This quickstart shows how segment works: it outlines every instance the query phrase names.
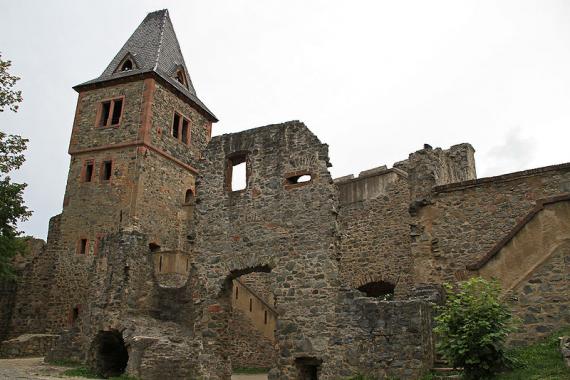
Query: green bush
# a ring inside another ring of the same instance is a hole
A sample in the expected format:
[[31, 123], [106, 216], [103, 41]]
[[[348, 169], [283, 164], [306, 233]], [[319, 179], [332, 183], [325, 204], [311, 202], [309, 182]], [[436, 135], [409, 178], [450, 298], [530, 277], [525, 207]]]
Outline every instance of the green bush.
[[438, 342], [438, 349], [454, 368], [464, 367], [464, 378], [469, 379], [487, 379], [509, 364], [505, 353], [504, 346], [506, 337], [512, 329], [512, 318], [509, 308], [500, 301], [500, 287], [497, 282], [489, 282], [481, 278], [473, 278], [465, 282], [461, 283], [455, 292], [450, 284], [445, 284], [446, 294], [446, 303], [438, 310], [440, 314], [436, 318], [436, 331]]

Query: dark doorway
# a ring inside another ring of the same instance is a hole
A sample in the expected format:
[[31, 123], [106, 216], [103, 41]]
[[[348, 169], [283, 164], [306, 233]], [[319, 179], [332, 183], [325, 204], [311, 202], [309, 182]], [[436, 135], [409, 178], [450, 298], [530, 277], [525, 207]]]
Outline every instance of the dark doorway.
[[297, 368], [297, 372], [298, 374], [297, 378], [300, 380], [318, 380], [318, 375], [320, 371], [322, 360], [311, 357], [300, 357], [295, 360], [295, 364]]
[[110, 331], [100, 331], [97, 335], [93, 343], [92, 350], [94, 357], [94, 368], [92, 368], [95, 372], [105, 378], [121, 375], [125, 371], [128, 360], [128, 353], [121, 333], [115, 330]]

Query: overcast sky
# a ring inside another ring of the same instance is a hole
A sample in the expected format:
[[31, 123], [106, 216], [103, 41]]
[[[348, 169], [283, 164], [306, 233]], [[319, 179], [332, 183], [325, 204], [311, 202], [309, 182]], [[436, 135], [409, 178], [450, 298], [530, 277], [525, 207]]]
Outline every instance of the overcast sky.
[[400, 160], [427, 143], [445, 148], [456, 143], [469, 142], [475, 147], [479, 177], [570, 161], [570, 0], [376, 1], [249, 0], [205, 1], [50, 1], [0, 0], [0, 50], [4, 59], [13, 60], [12, 73], [23, 77], [19, 84], [25, 100], [18, 114], [0, 113], [0, 129], [30, 138], [26, 165], [12, 177], [29, 184], [24, 198], [35, 215], [22, 226], [24, 233], [46, 238], [48, 219], [61, 211], [69, 162], [67, 151], [77, 97], [72, 86], [98, 76], [149, 11], [168, 8], [197, 93], [221, 121], [213, 126], [215, 135], [296, 119], [301, 120], [329, 146], [334, 178]]

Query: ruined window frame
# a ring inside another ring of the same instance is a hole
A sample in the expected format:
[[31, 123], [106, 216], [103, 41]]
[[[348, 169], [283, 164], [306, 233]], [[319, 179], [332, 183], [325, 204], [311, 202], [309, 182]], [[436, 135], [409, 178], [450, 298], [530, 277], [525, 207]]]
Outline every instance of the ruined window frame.
[[[293, 189], [309, 185], [316, 179], [316, 175], [314, 175], [311, 171], [307, 170], [297, 170], [299, 171], [289, 172], [285, 173], [283, 183], [284, 188], [287, 190]], [[297, 183], [292, 183], [290, 178], [297, 178], [306, 175], [311, 176], [308, 181]]]
[[183, 205], [190, 205], [194, 204], [195, 195], [195, 191], [194, 188], [190, 187], [185, 192], [184, 196], [184, 200]]
[[98, 256], [101, 247], [101, 243], [102, 239], [106, 236], [104, 235], [106, 234], [100, 233], [96, 235], [94, 242], [93, 252], [93, 256]]
[[[190, 121], [190, 118], [186, 116], [180, 112], [175, 110], [173, 114], [171, 125], [171, 131], [170, 136], [180, 142], [188, 146], [191, 146], [191, 141], [192, 129]], [[185, 139], [183, 139], [183, 133], [184, 121], [187, 125], [187, 135]], [[177, 116], [179, 121], [175, 127], [175, 122]], [[176, 130], [176, 135], [174, 134]]]
[[[101, 100], [98, 104], [97, 108], [96, 121], [95, 126], [97, 129], [116, 128], [120, 126], [122, 122], [123, 117], [125, 108], [125, 95], [121, 96]], [[118, 119], [117, 123], [112, 123], [114, 118], [113, 116], [117, 102], [121, 101], [121, 110]], [[103, 110], [106, 103], [110, 103], [109, 110], [107, 115], [106, 120], [103, 120]]]
[[[238, 151], [226, 156], [225, 163], [225, 170], [224, 187], [226, 192], [232, 194], [237, 194], [245, 192], [248, 190], [251, 173], [251, 166], [249, 158], [251, 152], [247, 151]], [[237, 190], [232, 190], [233, 174], [233, 167], [243, 163], [245, 163], [245, 173], [246, 177], [245, 180], [245, 188]]]

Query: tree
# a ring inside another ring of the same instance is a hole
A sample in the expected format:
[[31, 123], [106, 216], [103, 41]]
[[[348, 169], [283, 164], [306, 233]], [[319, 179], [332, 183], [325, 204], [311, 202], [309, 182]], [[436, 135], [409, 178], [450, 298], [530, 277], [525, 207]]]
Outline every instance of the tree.
[[[23, 194], [26, 184], [13, 183], [8, 173], [19, 168], [25, 160], [23, 153], [26, 147], [28, 140], [16, 135], [9, 135], [4, 132], [0, 131], [0, 279], [10, 278], [14, 275], [11, 263], [12, 258], [17, 254], [25, 252], [27, 246], [19, 237], [20, 233], [17, 229], [17, 221], [27, 220], [31, 213], [24, 204]], [[8, 70], [12, 62], [2, 60], [0, 53], [0, 113], [6, 108], [17, 113], [19, 103], [22, 101], [21, 91], [12, 90], [19, 78], [9, 74]]]
[[508, 333], [512, 331], [512, 317], [508, 306], [500, 301], [500, 286], [496, 281], [488, 282], [478, 276], [460, 284], [457, 291], [453, 291], [452, 285], [445, 284], [447, 298], [445, 304], [438, 309], [440, 313], [436, 318], [437, 324], [435, 330], [438, 341], [438, 348], [445, 358], [456, 368], [464, 367], [465, 379], [487, 379], [508, 364], [504, 349], [505, 341]]

